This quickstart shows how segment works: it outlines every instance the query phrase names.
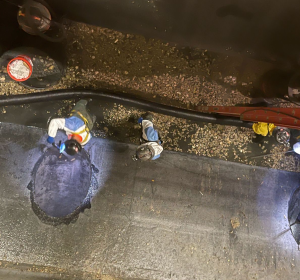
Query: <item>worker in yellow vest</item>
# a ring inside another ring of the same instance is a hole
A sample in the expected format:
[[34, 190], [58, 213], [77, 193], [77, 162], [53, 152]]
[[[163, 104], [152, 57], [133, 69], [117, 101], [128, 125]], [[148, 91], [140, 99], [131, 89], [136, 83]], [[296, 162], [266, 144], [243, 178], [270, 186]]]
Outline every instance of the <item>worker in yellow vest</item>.
[[63, 144], [63, 148], [60, 148], [70, 155], [74, 155], [79, 152], [80, 152], [83, 146], [88, 143], [91, 138], [90, 130], [92, 130], [96, 117], [87, 112], [86, 106], [88, 102], [87, 100], [81, 100], [77, 102], [71, 113], [69, 118], [56, 118], [51, 120], [49, 124], [48, 131], [48, 135], [47, 142], [51, 144], [55, 142], [55, 137], [59, 128], [65, 131], [69, 139]]

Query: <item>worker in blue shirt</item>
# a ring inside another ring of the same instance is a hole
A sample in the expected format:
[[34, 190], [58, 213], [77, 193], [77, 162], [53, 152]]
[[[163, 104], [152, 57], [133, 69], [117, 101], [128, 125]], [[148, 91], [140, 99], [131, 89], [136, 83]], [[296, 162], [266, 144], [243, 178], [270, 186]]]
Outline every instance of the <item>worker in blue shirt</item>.
[[137, 147], [136, 155], [132, 158], [135, 160], [147, 161], [148, 160], [155, 160], [159, 158], [163, 150], [162, 143], [159, 133], [156, 129], [154, 129], [152, 121], [153, 119], [153, 115], [149, 113], [146, 113], [144, 117], [139, 117], [138, 122], [142, 127], [142, 134], [140, 140], [141, 145]]

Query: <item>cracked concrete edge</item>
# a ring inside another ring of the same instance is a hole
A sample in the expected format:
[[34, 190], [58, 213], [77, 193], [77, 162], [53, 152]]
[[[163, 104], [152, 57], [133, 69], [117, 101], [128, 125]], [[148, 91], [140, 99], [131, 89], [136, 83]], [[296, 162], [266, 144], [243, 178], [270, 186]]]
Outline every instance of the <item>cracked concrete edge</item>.
[[[13, 277], [8, 279], [32, 279], [32, 280], [36, 279], [67, 280], [95, 280], [93, 279], [102, 280], [145, 280], [141, 279], [116, 278], [110, 275], [104, 274], [100, 272], [96, 273], [85, 271], [77, 270], [79, 271], [69, 271], [58, 267], [37, 265], [22, 263], [17, 263], [5, 261], [0, 260], [0, 280], [8, 280], [7, 275], [8, 274]], [[18, 278], [13, 278], [15, 274]]]

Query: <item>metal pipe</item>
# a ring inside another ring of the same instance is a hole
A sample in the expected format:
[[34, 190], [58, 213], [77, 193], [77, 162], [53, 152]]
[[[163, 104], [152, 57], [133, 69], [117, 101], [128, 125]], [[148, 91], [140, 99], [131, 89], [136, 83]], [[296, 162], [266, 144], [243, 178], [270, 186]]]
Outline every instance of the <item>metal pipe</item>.
[[74, 90], [61, 90], [41, 92], [28, 94], [24, 94], [9, 96], [0, 96], [0, 106], [18, 105], [41, 102], [46, 102], [54, 100], [59, 100], [79, 98], [89, 98], [98, 99], [106, 101], [111, 101], [139, 108], [145, 110], [186, 119], [201, 122], [205, 122], [217, 124], [251, 128], [253, 123], [251, 122], [244, 122], [238, 118], [221, 116], [216, 114], [209, 114], [162, 104], [151, 101], [149, 101], [124, 93], [115, 93], [107, 91], [97, 90]]

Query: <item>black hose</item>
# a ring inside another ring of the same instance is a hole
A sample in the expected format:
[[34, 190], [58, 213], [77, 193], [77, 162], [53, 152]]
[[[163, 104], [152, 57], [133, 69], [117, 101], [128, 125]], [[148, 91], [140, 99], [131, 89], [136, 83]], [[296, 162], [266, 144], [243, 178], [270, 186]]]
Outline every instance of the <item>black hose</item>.
[[251, 128], [253, 123], [251, 122], [245, 122], [237, 118], [231, 117], [227, 117], [216, 114], [209, 114], [162, 104], [150, 101], [147, 101], [131, 95], [123, 93], [114, 93], [106, 91], [80, 90], [59, 90], [55, 91], [51, 91], [28, 94], [15, 95], [11, 96], [0, 96], [0, 106], [19, 105], [31, 103], [44, 102], [55, 100], [59, 100], [79, 98], [90, 98], [111, 101], [139, 108], [145, 110], [186, 119], [195, 121], [234, 126]]

